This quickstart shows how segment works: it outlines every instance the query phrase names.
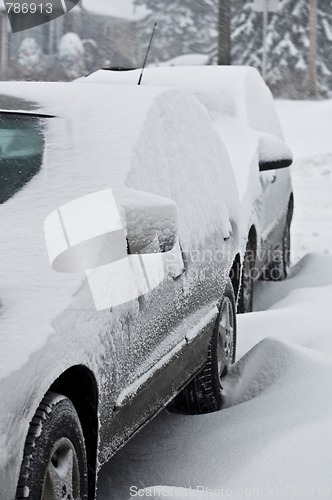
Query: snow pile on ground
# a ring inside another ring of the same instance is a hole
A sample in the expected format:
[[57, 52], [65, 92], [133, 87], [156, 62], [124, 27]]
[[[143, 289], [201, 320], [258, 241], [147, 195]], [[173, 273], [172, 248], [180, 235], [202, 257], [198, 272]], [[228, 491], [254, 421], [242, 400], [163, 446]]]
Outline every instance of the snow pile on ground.
[[282, 122], [283, 129], [287, 142], [290, 144], [297, 159], [301, 159], [321, 155], [332, 152], [331, 130], [332, 100], [312, 101], [295, 101], [277, 100], [276, 103], [279, 115]]
[[105, 466], [102, 472], [99, 500], [129, 498], [129, 491], [135, 499], [135, 485], [162, 484], [169, 485], [167, 489], [147, 490], [145, 498], [196, 498], [203, 499], [228, 497], [235, 498], [300, 498], [301, 494], [312, 499], [324, 498], [324, 492], [331, 491], [330, 475], [332, 426], [332, 394], [329, 387], [332, 374], [332, 312], [328, 314], [328, 305], [332, 292], [332, 272], [325, 274], [326, 267], [332, 269], [332, 256], [313, 255], [305, 259], [295, 269], [293, 278], [284, 283], [262, 283], [257, 292], [256, 305], [266, 306], [266, 294], [271, 296], [273, 287], [280, 299], [267, 310], [241, 316], [239, 320], [239, 356], [246, 353], [234, 366], [224, 382], [226, 393], [226, 410], [203, 416], [185, 416], [164, 412]]
[[[196, 53], [198, 54], [186, 54], [179, 56], [173, 58], [163, 62], [159, 63], [158, 66], [195, 66], [208, 65], [209, 55]], [[156, 66], [151, 64], [150, 67]]]
[[291, 168], [295, 197], [295, 209], [292, 227], [292, 252], [293, 262], [296, 262], [308, 252], [315, 252], [330, 253], [332, 246], [332, 206], [331, 202], [332, 184], [332, 147], [331, 132], [332, 100], [322, 101], [283, 101], [276, 101], [277, 108], [283, 127], [287, 143], [291, 146], [294, 154], [294, 162]]
[[308, 254], [295, 267], [290, 278], [286, 281], [278, 284], [261, 282], [256, 283], [254, 307], [260, 310], [245, 317], [239, 316], [239, 331], [251, 332], [249, 335], [243, 335], [238, 351], [238, 357], [240, 357], [258, 342], [268, 336], [275, 335], [281, 340], [297, 342], [296, 344], [324, 352], [332, 339], [332, 310], [330, 306], [332, 294], [332, 257], [328, 255]]
[[295, 190], [295, 211], [293, 223], [293, 258], [295, 262], [307, 252], [317, 252], [330, 253], [332, 248], [332, 206], [331, 202], [332, 184], [332, 140], [331, 142], [331, 152], [302, 159], [296, 160], [293, 167], [293, 182]]

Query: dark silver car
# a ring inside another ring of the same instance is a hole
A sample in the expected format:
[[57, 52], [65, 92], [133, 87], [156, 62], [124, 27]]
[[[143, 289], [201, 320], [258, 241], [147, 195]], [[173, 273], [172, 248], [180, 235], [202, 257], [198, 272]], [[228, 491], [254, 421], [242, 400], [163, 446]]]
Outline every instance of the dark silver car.
[[0, 87], [1, 100], [0, 125], [0, 478], [2, 500], [23, 499], [94, 499], [98, 469], [137, 431], [172, 400], [184, 412], [199, 413], [221, 409], [223, 403], [222, 378], [235, 357], [236, 335], [236, 299], [239, 289], [243, 245], [240, 240], [239, 197], [229, 157], [204, 108], [191, 94], [180, 90], [99, 85], [3, 83]]

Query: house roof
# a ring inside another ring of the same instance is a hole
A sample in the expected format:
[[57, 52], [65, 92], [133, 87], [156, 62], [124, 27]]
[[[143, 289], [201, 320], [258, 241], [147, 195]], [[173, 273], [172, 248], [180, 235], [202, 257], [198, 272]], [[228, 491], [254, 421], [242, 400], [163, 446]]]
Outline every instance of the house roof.
[[146, 15], [148, 11], [145, 7], [139, 7], [134, 5], [134, 0], [81, 0], [80, 5], [86, 10], [97, 15], [101, 15], [118, 18], [127, 19], [133, 21], [141, 19]]

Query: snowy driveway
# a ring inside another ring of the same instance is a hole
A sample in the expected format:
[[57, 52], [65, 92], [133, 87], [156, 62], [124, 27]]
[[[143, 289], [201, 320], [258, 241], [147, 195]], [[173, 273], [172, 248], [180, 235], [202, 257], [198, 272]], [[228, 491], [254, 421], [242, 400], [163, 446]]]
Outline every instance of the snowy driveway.
[[[100, 475], [98, 500], [126, 500], [131, 498], [196, 498], [202, 500], [216, 498], [256, 498], [313, 499], [332, 498], [332, 392], [330, 388], [332, 377], [332, 213], [332, 140], [331, 133], [332, 101], [310, 103], [281, 101], [278, 107], [287, 142], [293, 147], [296, 160], [292, 169], [295, 195], [295, 211], [293, 229], [293, 262], [298, 262], [293, 268], [291, 277], [285, 282], [273, 283], [260, 282], [256, 288], [255, 313], [239, 317], [238, 361], [226, 380], [228, 409], [213, 414], [200, 416], [178, 415], [165, 411], [104, 466]], [[167, 487], [148, 491], [139, 495], [138, 489], [162, 484]]]

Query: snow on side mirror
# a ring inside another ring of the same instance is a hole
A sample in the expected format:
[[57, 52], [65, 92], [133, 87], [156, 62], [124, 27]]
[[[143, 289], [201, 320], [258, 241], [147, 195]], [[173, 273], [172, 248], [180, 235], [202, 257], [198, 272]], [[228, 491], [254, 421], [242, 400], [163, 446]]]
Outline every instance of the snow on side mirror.
[[125, 213], [127, 236], [129, 254], [138, 254], [163, 253], [172, 250], [177, 241], [178, 231], [178, 216], [176, 203], [173, 200], [149, 193], [133, 190], [127, 191], [126, 199], [119, 199]]
[[79, 273], [89, 269], [100, 267], [127, 257], [127, 246], [125, 233], [114, 197], [111, 188], [87, 195], [72, 201], [55, 210], [45, 219], [44, 226], [46, 243], [51, 264], [53, 269], [58, 272], [69, 273]]
[[53, 211], [45, 220], [44, 224], [46, 244], [51, 265], [53, 270], [64, 273], [74, 273], [85, 272], [96, 308], [99, 311], [126, 303], [150, 292], [161, 284], [165, 276], [165, 270], [161, 253], [171, 251], [177, 241], [177, 206], [172, 200], [130, 189], [124, 190], [119, 204], [126, 217], [124, 228], [118, 205], [110, 188], [74, 200]]
[[289, 167], [293, 161], [293, 156], [291, 151], [289, 147], [281, 140], [277, 137], [270, 134], [263, 134], [259, 139], [259, 171], [266, 171], [285, 168]]
[[48, 251], [52, 267], [55, 271], [67, 273], [77, 273], [90, 269], [100, 267], [125, 258], [128, 254], [147, 254], [168, 252], [173, 248], [177, 240], [177, 208], [175, 202], [169, 199], [147, 193], [129, 189], [124, 197], [117, 198], [125, 213], [126, 225], [126, 231], [123, 227], [117, 205], [111, 189], [107, 189], [80, 198], [72, 201], [51, 213], [45, 220], [45, 234]]

